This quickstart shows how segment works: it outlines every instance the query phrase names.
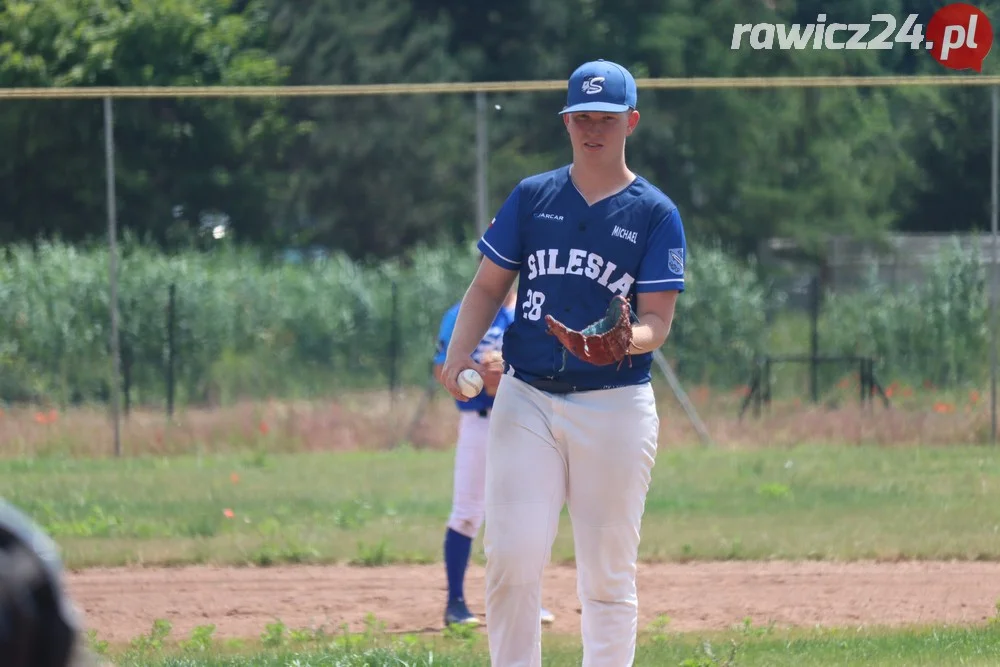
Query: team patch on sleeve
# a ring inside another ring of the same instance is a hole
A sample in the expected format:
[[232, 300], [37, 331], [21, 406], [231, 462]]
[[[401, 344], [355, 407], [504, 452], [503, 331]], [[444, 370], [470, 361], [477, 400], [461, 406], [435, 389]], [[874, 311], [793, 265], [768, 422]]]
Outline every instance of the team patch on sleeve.
[[668, 250], [668, 267], [670, 271], [679, 275], [684, 273], [684, 248], [673, 248]]

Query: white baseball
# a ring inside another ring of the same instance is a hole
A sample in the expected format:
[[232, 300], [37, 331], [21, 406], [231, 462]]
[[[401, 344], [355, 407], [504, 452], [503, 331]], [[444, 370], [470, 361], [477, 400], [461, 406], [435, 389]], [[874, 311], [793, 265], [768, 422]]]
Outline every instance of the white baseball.
[[474, 370], [470, 368], [462, 371], [458, 378], [457, 383], [462, 394], [468, 398], [472, 398], [478, 395], [482, 390], [484, 385], [483, 378]]

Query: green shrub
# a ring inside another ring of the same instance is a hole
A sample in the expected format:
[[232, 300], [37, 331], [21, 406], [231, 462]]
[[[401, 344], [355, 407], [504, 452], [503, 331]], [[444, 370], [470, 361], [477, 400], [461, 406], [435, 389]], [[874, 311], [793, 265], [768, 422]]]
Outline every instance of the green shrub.
[[[459, 298], [475, 269], [475, 257], [466, 250], [417, 250], [409, 262], [365, 267], [338, 256], [308, 264], [270, 263], [253, 252], [223, 247], [211, 253], [168, 256], [128, 241], [123, 244], [119, 275], [120, 328], [123, 363], [129, 370], [131, 395], [134, 402], [159, 402], [165, 398], [168, 351], [168, 305], [171, 284], [176, 286], [174, 348], [178, 401], [224, 400], [243, 395], [284, 395], [332, 391], [363, 386], [387, 386], [395, 355], [400, 383], [420, 383], [427, 378], [438, 320], [446, 308]], [[51, 243], [34, 250], [23, 245], [9, 249], [7, 262], [0, 263], [0, 387], [6, 400], [30, 397], [63, 403], [106, 399], [110, 384], [110, 330], [107, 250], [99, 247], [86, 249]], [[391, 294], [394, 282], [398, 289], [395, 343]]]
[[[127, 239], [123, 242], [119, 278], [121, 344], [132, 404], [159, 404], [165, 399], [168, 352], [167, 315], [171, 284], [175, 286], [174, 372], [177, 402], [225, 402], [248, 396], [309, 396], [359, 388], [388, 387], [392, 378], [402, 385], [425, 384], [442, 313], [460, 298], [476, 270], [476, 258], [467, 248], [415, 249], [408, 257], [377, 265], [363, 265], [341, 256], [298, 264], [274, 261], [251, 251], [221, 245], [211, 252], [167, 255]], [[48, 400], [59, 404], [107, 400], [110, 385], [108, 264], [106, 248], [48, 244], [11, 247], [0, 267], [0, 400]], [[955, 248], [938, 260], [928, 281], [903, 289], [888, 289], [873, 283], [859, 293], [830, 296], [824, 305], [821, 339], [824, 354], [873, 354], [882, 378], [928, 380], [943, 386], [984, 378], [987, 343], [985, 282], [982, 268]], [[767, 313], [781, 307], [784, 296], [760, 280], [753, 262], [737, 261], [717, 247], [691, 247], [686, 292], [679, 300], [672, 336], [664, 351], [684, 382], [729, 388], [747, 381], [755, 356], [769, 351]]]
[[987, 377], [989, 346], [988, 311], [988, 293], [984, 266], [976, 260], [976, 253], [964, 252], [956, 242], [934, 260], [924, 281], [902, 287], [881, 286], [872, 274], [863, 290], [857, 293], [830, 295], [825, 303], [822, 328], [825, 347], [836, 353], [866, 355], [875, 357], [877, 373], [883, 381], [929, 382], [938, 387], [951, 387], [983, 381]]
[[686, 269], [685, 293], [679, 297], [674, 325], [664, 353], [677, 363], [678, 375], [686, 381], [728, 388], [745, 383], [750, 373], [755, 357], [766, 350], [767, 310], [780, 307], [784, 296], [772, 290], [758, 278], [757, 269], [753, 260], [738, 262], [718, 247], [691, 248]]

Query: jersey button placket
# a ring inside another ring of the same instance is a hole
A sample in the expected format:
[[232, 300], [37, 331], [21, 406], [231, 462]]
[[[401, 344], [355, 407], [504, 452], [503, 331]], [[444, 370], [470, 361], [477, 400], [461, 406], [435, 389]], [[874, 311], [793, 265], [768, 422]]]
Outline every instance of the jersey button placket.
[[[588, 225], [587, 221], [582, 220], [574, 224], [579, 233], [572, 233], [573, 226], [568, 225], [564, 230], [564, 247], [574, 247], [587, 248], [585, 233]], [[563, 366], [564, 358], [564, 348], [558, 343], [553, 353], [553, 369], [555, 374]], [[565, 305], [562, 310], [564, 315], [573, 312], [573, 305]], [[569, 276], [563, 276], [564, 279]]]

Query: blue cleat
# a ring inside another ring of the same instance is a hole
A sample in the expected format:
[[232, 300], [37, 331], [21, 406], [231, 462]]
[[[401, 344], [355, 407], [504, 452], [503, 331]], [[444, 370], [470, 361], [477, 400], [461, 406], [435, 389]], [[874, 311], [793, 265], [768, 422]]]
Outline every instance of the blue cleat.
[[479, 619], [471, 613], [463, 599], [449, 601], [445, 611], [444, 621], [446, 626], [453, 625], [463, 625], [478, 626], [480, 623]]

